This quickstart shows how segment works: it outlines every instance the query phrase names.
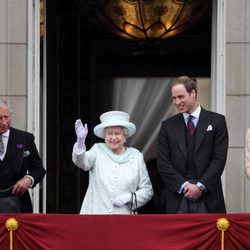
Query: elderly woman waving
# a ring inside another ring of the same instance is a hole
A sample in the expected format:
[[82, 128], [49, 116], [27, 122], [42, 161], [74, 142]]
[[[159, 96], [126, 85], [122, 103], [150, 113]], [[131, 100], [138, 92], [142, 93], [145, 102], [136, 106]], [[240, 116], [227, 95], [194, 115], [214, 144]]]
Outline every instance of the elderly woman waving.
[[77, 140], [73, 147], [72, 158], [75, 165], [84, 170], [89, 172], [89, 185], [79, 214], [129, 214], [134, 204], [134, 198], [136, 197], [138, 207], [145, 205], [153, 197], [153, 191], [142, 153], [134, 148], [125, 146], [126, 138], [134, 134], [136, 130], [135, 125], [129, 121], [129, 115], [121, 111], [109, 111], [100, 116], [101, 123], [94, 128], [94, 134], [99, 137], [105, 140], [105, 143], [95, 143], [89, 151], [86, 150], [85, 141], [88, 131], [87, 124], [83, 125], [80, 119], [75, 122], [75, 128]]

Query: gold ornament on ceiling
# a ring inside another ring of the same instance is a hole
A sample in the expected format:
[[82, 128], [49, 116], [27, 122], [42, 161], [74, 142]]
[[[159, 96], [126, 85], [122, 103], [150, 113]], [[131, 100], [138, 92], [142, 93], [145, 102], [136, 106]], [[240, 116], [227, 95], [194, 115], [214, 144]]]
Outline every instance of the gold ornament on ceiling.
[[43, 38], [44, 34], [44, 0], [40, 0], [40, 37]]
[[121, 37], [132, 40], [138, 40], [161, 39], [168, 38], [179, 34], [193, 26], [205, 16], [211, 2], [210, 0], [94, 0], [75, 0], [81, 11], [93, 22], [99, 26], [108, 30]]

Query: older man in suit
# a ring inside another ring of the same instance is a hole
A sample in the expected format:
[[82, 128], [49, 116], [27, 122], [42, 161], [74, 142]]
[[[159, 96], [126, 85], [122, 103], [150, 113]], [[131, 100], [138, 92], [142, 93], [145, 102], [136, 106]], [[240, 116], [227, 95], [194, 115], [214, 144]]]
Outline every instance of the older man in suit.
[[166, 186], [166, 213], [225, 213], [226, 211], [222, 188], [221, 177], [226, 163], [228, 144], [228, 133], [225, 118], [223, 115], [203, 109], [197, 101], [197, 91], [196, 82], [188, 76], [182, 76], [173, 81], [171, 87], [173, 102], [179, 111], [178, 114], [162, 122], [158, 138], [158, 149], [157, 162], [159, 171]]
[[16, 129], [11, 127], [11, 112], [8, 103], [4, 100], [0, 98], [0, 213], [32, 213], [32, 205], [28, 189], [35, 187], [36, 184], [42, 180], [45, 174], [45, 170], [43, 166], [41, 158], [39, 156], [34, 140], [34, 135], [30, 133]]

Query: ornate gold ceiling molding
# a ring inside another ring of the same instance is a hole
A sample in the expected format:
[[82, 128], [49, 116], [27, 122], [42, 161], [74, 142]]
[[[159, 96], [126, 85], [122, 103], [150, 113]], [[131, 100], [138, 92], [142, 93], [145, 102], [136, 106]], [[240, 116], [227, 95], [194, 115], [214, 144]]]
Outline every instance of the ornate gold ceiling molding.
[[107, 29], [123, 38], [135, 40], [162, 39], [171, 37], [181, 33], [194, 25], [205, 15], [211, 1], [209, 0], [95, 0], [97, 1], [89, 0], [75, 0], [81, 10], [91, 21], [104, 28]]

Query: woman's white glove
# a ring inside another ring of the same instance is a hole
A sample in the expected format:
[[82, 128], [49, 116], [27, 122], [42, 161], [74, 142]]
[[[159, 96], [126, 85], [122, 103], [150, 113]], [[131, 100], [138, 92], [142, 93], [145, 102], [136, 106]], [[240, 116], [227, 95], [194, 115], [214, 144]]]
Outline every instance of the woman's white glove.
[[85, 140], [88, 133], [88, 128], [86, 123], [84, 127], [81, 120], [82, 119], [78, 119], [77, 121], [76, 119], [75, 126], [75, 131], [77, 138], [77, 140], [76, 145], [78, 150], [84, 150], [86, 148], [85, 144]]
[[114, 206], [119, 207], [121, 207], [126, 204], [130, 202], [131, 200], [131, 193], [126, 193], [128, 194], [124, 194], [122, 195], [117, 197], [114, 202]]

